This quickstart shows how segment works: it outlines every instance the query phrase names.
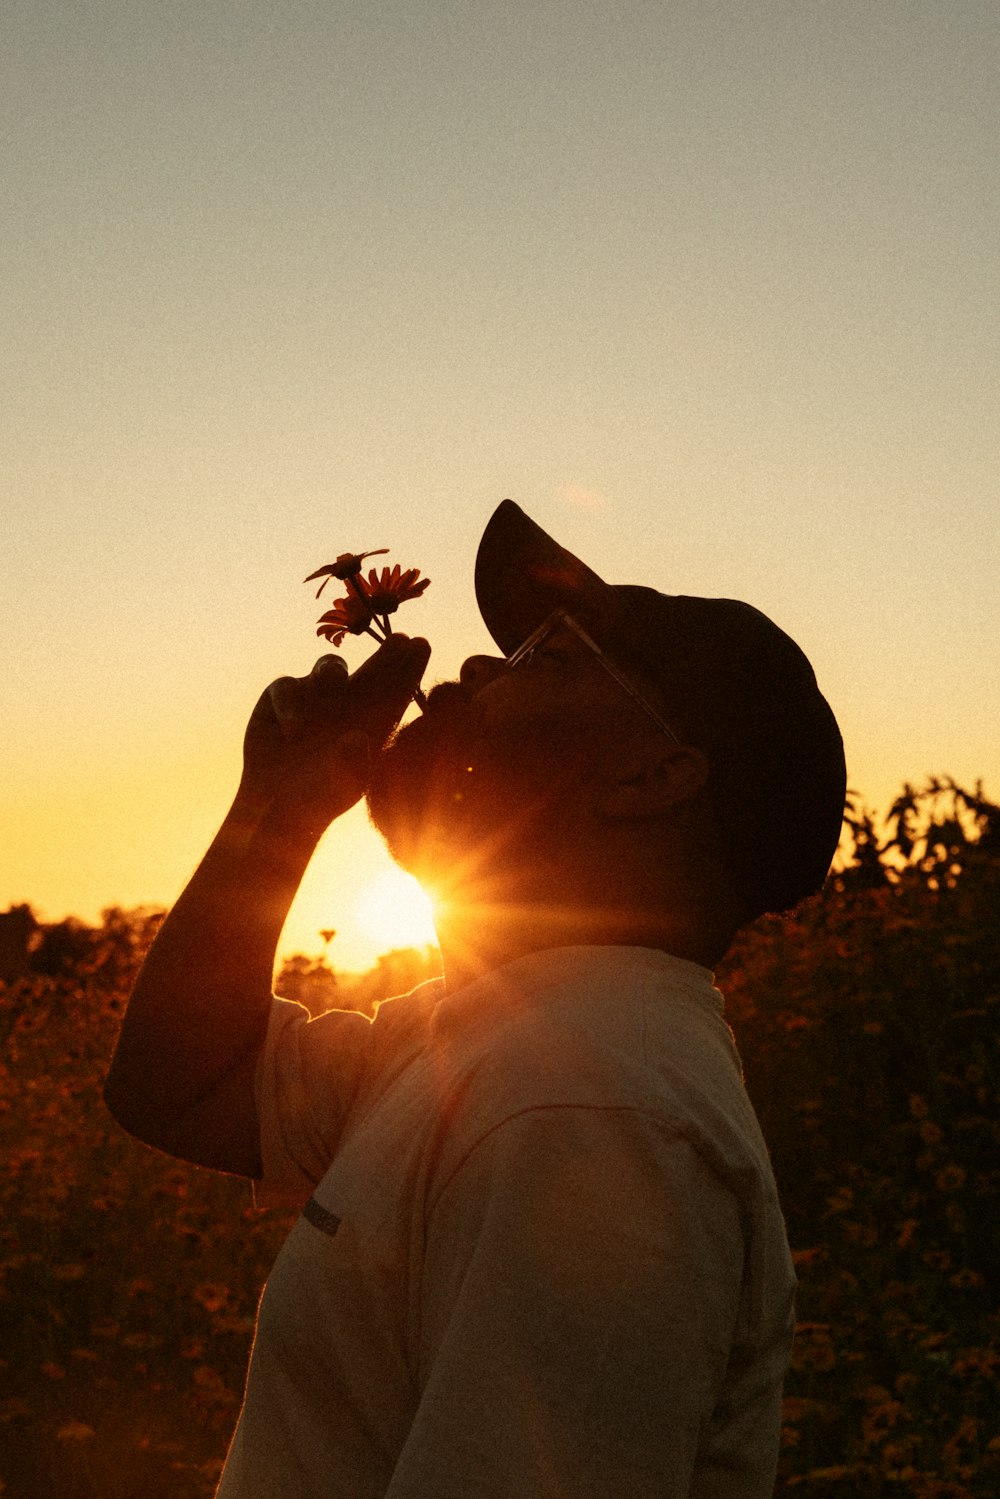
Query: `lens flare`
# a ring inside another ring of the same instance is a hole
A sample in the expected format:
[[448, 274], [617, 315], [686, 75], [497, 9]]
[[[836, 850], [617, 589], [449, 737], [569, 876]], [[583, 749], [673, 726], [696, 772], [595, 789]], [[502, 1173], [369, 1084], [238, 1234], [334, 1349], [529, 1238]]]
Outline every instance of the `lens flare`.
[[433, 921], [433, 904], [417, 881], [402, 870], [391, 869], [380, 874], [360, 892], [357, 909], [358, 919], [368, 935], [381, 945], [383, 951], [413, 946], [419, 947], [436, 943], [437, 939]]

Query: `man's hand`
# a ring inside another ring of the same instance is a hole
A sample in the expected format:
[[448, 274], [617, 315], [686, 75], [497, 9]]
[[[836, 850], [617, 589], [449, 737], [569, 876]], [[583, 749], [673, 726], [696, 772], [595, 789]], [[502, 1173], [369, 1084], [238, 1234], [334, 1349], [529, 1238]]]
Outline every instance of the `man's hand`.
[[318, 835], [334, 819], [356, 804], [366, 789], [371, 763], [404, 713], [431, 656], [427, 641], [395, 633], [351, 675], [341, 656], [321, 656], [307, 678], [280, 677], [265, 690], [251, 714], [244, 741], [244, 769], [236, 804], [276, 816], [282, 824]]
[[107, 1106], [125, 1128], [159, 1149], [216, 1169], [257, 1177], [262, 1169], [254, 1087], [255, 1061], [269, 1019], [274, 951], [292, 899], [317, 841], [331, 820], [354, 804], [366, 789], [369, 765], [404, 712], [430, 657], [425, 640], [395, 635], [352, 675], [335, 655], [322, 658], [307, 678], [282, 678], [265, 691], [254, 710], [246, 732], [243, 777], [235, 801], [215, 840], [160, 930], [134, 986], [105, 1088]]

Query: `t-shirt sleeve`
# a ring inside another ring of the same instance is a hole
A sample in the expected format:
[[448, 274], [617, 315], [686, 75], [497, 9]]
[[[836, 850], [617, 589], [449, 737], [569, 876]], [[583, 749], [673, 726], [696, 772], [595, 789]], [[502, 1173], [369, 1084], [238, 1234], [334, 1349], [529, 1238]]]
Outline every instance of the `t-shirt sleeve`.
[[433, 982], [379, 1006], [374, 1021], [359, 1012], [331, 1009], [313, 1020], [300, 1004], [275, 997], [256, 1070], [255, 1093], [260, 1128], [262, 1175], [254, 1184], [254, 1201], [257, 1208], [302, 1207], [330, 1166], [352, 1113], [386, 1087], [412, 1054], [423, 1045], [429, 1016], [437, 991]]
[[687, 1499], [700, 1434], [722, 1389], [740, 1303], [745, 1247], [736, 1197], [684, 1138], [642, 1109], [550, 1107], [528, 1110], [500, 1124], [479, 1141], [447, 1182], [429, 1217], [421, 1324], [420, 1404], [386, 1499], [651, 1499]]
[[331, 1162], [346, 1118], [364, 1076], [372, 1026], [366, 1016], [356, 1012], [331, 1010], [312, 1021], [301, 1004], [275, 998], [257, 1067], [255, 1085], [261, 1144], [262, 1177], [254, 1183], [254, 1202], [260, 1208], [303, 1205]]

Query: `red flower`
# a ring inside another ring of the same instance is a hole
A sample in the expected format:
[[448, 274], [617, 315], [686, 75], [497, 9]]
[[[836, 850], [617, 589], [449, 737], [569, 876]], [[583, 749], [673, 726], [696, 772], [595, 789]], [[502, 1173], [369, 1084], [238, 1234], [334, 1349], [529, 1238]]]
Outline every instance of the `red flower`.
[[337, 601], [333, 608], [320, 617], [316, 634], [325, 637], [334, 647], [338, 647], [347, 633], [358, 634], [370, 631], [373, 613], [366, 599], [352, 593]]
[[412, 568], [403, 572], [397, 563], [391, 570], [385, 566], [379, 575], [376, 569], [370, 570], [367, 580], [358, 577], [357, 583], [365, 594], [373, 613], [382, 616], [395, 612], [401, 602], [420, 596], [429, 585], [430, 579], [425, 578], [418, 582], [419, 569]]
[[304, 581], [310, 581], [323, 576], [323, 580], [315, 597], [319, 597], [331, 577], [341, 581], [346, 581], [360, 574], [363, 561], [372, 555], [379, 555], [387, 553], [387, 547], [358, 554], [345, 553], [339, 555], [334, 563], [327, 564], [308, 576]]
[[[411, 568], [404, 571], [399, 565], [370, 570], [366, 579], [362, 574], [361, 565], [364, 558], [385, 553], [387, 548], [360, 554], [345, 553], [312, 574], [305, 581], [323, 577], [317, 597], [332, 576], [346, 584], [347, 593], [322, 615], [316, 633], [338, 648], [346, 635], [367, 633], [381, 643], [393, 633], [389, 618], [405, 600], [420, 597], [431, 581], [420, 577], [419, 569]], [[418, 688], [413, 697], [421, 704], [423, 700]]]

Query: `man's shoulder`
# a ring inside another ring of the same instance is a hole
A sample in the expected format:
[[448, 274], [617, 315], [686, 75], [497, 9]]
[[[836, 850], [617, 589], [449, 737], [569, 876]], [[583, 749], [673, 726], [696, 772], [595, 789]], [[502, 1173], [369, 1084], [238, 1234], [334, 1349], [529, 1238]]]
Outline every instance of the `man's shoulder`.
[[456, 1017], [445, 1000], [435, 1016], [435, 1047], [445, 1069], [451, 1076], [464, 1120], [478, 1120], [483, 1127], [529, 1109], [579, 1107], [656, 1107], [658, 1090], [645, 1060], [641, 995], [627, 992], [596, 995], [569, 982], [521, 994], [508, 988], [502, 996], [485, 995], [483, 1005]]
[[708, 978], [684, 971], [695, 966], [649, 963], [595, 964], [580, 977], [572, 972], [541, 989], [520, 993], [509, 987], [493, 1006], [484, 1003], [477, 1013], [450, 1017], [447, 999], [439, 1007], [435, 1021], [436, 1047], [452, 1080], [451, 1131], [466, 1143], [534, 1110], [602, 1111], [619, 1117], [606, 1125], [624, 1134], [652, 1130], [666, 1138], [685, 1137], [714, 1170], [743, 1191], [769, 1185], [770, 1169], [757, 1120], [743, 1085], [738, 1054], [722, 1014], [722, 1000]]
[[441, 1052], [452, 1052], [484, 1076], [499, 1072], [513, 1086], [605, 1091], [609, 1088], [647, 1091], [665, 1067], [686, 1065], [715, 1046], [732, 1070], [732, 1040], [722, 1016], [722, 1002], [707, 971], [650, 949], [571, 948], [542, 954], [532, 960], [514, 964], [453, 996], [443, 995], [434, 1015], [434, 1032]]

